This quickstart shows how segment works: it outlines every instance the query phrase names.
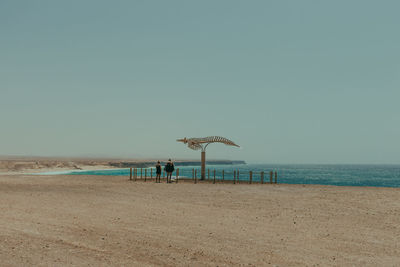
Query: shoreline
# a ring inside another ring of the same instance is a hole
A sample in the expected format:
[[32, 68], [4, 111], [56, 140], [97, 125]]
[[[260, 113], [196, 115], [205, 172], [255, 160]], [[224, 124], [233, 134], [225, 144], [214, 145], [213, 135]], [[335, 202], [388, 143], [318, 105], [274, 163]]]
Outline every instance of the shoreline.
[[[381, 176], [382, 168], [368, 167], [358, 169], [358, 167], [347, 169], [348, 173], [343, 174], [341, 167], [338, 172], [334, 169], [324, 169], [323, 165], [308, 168], [306, 173], [302, 170], [297, 171], [293, 165], [287, 165], [287, 168], [277, 169], [278, 173], [278, 184], [289, 184], [310, 185], [308, 184], [330, 185], [343, 187], [347, 186], [358, 187], [400, 188], [400, 176], [398, 176], [399, 167], [393, 167], [386, 176]], [[57, 175], [68, 175], [72, 172], [76, 175], [120, 175], [129, 177], [129, 166], [123, 168], [114, 166], [115, 160], [111, 162], [98, 161], [85, 159], [84, 161], [75, 160], [73, 161], [61, 161], [53, 159], [48, 159], [41, 161], [37, 161], [37, 158], [33, 159], [26, 158], [22, 161], [13, 159], [4, 160], [0, 160], [0, 175], [44, 175], [48, 176]], [[230, 164], [226, 165], [208, 163], [207, 165], [211, 172], [213, 168], [217, 170], [217, 184], [221, 178], [221, 171], [225, 170], [225, 177], [226, 181], [232, 180], [234, 175], [233, 172], [236, 168], [242, 174], [240, 183], [247, 183], [250, 178], [249, 173], [254, 173], [253, 180], [253, 184], [260, 181], [261, 172], [265, 171], [264, 181], [268, 184], [268, 172], [274, 166], [267, 164], [257, 167], [258, 164], [234, 165]], [[191, 182], [192, 172], [190, 169], [201, 167], [197, 165], [185, 166], [176, 165], [177, 168], [181, 168], [180, 179], [188, 178]], [[136, 169], [144, 168], [143, 173], [145, 173], [145, 168], [149, 174], [149, 170], [154, 168], [147, 165]], [[145, 160], [139, 161], [133, 164], [142, 164], [149, 161]], [[386, 179], [388, 174], [391, 175], [391, 180]], [[186, 161], [188, 164], [192, 161]], [[96, 174], [91, 173], [93, 170]], [[310, 166], [316, 166], [315, 164]]]
[[[172, 177], [173, 182], [171, 186], [181, 183], [196, 186], [220, 186], [249, 187], [279, 187], [284, 188], [288, 187], [301, 188], [321, 188], [319, 189], [327, 188], [342, 189], [346, 192], [346, 189], [354, 189], [361, 190], [365, 189], [370, 190], [379, 190], [384, 189], [398, 191], [400, 192], [400, 187], [378, 186], [338, 185], [322, 184], [279, 183], [266, 183], [262, 184], [256, 180], [251, 184], [243, 180], [234, 184], [232, 180], [224, 180], [223, 184], [219, 179], [214, 185], [212, 179], [201, 181], [199, 178], [195, 184], [193, 179], [189, 177], [179, 177], [178, 183], [176, 183], [175, 177]], [[76, 179], [88, 177], [103, 179], [119, 179], [123, 181], [127, 181], [129, 183], [148, 184], [150, 185], [155, 183], [155, 178], [146, 177], [146, 182], [145, 177], [139, 178], [135, 181], [133, 180], [129, 180], [129, 176], [117, 175], [102, 175], [80, 174], [58, 173], [50, 173], [0, 173], [0, 178], [14, 177], [19, 175], [25, 177], [46, 177], [50, 178], [67, 177], [76, 177]], [[85, 172], [89, 170], [72, 170], [72, 172]], [[166, 183], [166, 178], [161, 178], [161, 184]], [[114, 170], [112, 169], [102, 169], [105, 170]]]

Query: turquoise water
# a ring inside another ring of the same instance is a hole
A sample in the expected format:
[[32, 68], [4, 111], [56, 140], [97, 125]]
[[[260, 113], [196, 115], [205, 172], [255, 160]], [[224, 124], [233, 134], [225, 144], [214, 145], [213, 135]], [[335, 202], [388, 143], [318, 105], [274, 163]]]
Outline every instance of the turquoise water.
[[[253, 181], [260, 181], [260, 172], [264, 170], [265, 174], [264, 181], [269, 181], [269, 171], [277, 171], [278, 175], [278, 183], [297, 184], [315, 184], [326, 185], [349, 186], [364, 186], [387, 187], [400, 187], [400, 165], [281, 165], [259, 164], [249, 164], [245, 165], [207, 165], [210, 170], [210, 179], [213, 179], [213, 171], [216, 170], [216, 179], [222, 179], [222, 170], [225, 170], [225, 180], [233, 180], [233, 170], [239, 170], [239, 176], [240, 182], [245, 182], [249, 180], [249, 171], [253, 171]], [[68, 174], [85, 175], [101, 175], [124, 176], [129, 177], [130, 169], [117, 169], [115, 170], [108, 170], [86, 171], [72, 172]], [[200, 166], [188, 167], [176, 166], [180, 171], [180, 177], [185, 177], [192, 178], [192, 169], [197, 170], [197, 177], [200, 177]], [[148, 177], [150, 174], [150, 168], [147, 169]], [[138, 174], [140, 177], [140, 169], [138, 169]], [[206, 177], [208, 173], [206, 170]]]

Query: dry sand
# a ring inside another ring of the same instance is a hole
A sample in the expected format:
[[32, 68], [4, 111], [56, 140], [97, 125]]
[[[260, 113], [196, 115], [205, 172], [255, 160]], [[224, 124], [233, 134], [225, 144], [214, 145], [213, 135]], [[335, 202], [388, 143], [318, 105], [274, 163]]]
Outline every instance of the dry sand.
[[54, 176], [0, 175], [0, 266], [182, 266], [400, 266], [400, 189], [296, 185], [269, 185], [195, 184], [181, 182], [177, 184], [160, 184], [128, 181], [128, 177], [92, 176]]

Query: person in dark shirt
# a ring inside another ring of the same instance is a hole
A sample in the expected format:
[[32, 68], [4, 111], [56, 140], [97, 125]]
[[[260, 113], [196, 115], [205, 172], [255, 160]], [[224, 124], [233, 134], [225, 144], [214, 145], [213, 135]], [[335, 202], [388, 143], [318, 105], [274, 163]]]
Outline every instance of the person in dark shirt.
[[171, 183], [172, 181], [171, 182], [172, 177], [172, 173], [174, 170], [174, 165], [171, 160], [170, 158], [165, 166], [164, 170], [166, 171], [167, 175], [167, 183]]
[[161, 181], [161, 168], [160, 161], [158, 161], [156, 165], [156, 183], [160, 183]]

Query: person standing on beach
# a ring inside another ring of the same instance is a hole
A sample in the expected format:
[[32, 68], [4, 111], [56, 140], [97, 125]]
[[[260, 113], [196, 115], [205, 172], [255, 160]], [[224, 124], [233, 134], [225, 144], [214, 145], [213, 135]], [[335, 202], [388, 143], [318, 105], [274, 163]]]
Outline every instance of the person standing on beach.
[[173, 170], [174, 172], [174, 165], [171, 160], [170, 158], [164, 168], [167, 173], [167, 183], [171, 183], [172, 175]]
[[158, 161], [156, 165], [156, 183], [160, 183], [161, 181], [161, 168], [160, 161]]

